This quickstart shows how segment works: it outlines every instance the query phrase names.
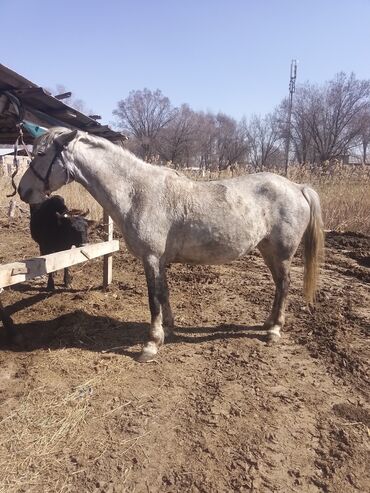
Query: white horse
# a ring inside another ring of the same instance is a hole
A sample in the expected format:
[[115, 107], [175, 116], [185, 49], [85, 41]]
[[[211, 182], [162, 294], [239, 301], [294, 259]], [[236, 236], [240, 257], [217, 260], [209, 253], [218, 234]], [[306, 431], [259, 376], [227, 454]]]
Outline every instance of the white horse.
[[323, 249], [323, 232], [319, 197], [309, 186], [296, 184], [278, 175], [267, 173], [260, 173], [219, 181], [194, 181], [173, 170], [145, 163], [126, 150], [104, 139], [79, 131], [73, 131], [63, 128], [53, 128], [36, 141], [34, 147], [34, 158], [20, 182], [18, 190], [21, 199], [30, 204], [42, 201], [47, 194], [74, 180], [82, 184], [113, 218], [121, 230], [129, 251], [143, 262], [147, 282], [151, 320], [149, 339], [144, 346], [139, 360], [143, 362], [153, 359], [167, 334], [172, 331], [174, 322], [170, 306], [166, 276], [166, 266], [173, 262], [201, 264], [222, 264], [244, 256], [254, 248], [258, 248], [271, 272], [276, 286], [275, 297], [270, 315], [264, 324], [270, 342], [278, 342], [285, 319], [285, 304], [289, 286], [291, 261], [303, 236], [304, 238], [304, 289], [307, 300], [312, 303], [315, 294], [320, 257]]

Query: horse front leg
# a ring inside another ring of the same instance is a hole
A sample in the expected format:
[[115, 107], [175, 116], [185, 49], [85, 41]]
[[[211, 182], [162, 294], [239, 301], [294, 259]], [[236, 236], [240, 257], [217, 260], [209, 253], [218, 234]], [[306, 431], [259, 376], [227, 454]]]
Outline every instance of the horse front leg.
[[163, 313], [162, 306], [165, 299], [165, 286], [164, 269], [160, 269], [159, 259], [151, 255], [149, 258], [144, 260], [144, 266], [148, 291], [149, 304], [151, 315], [151, 322], [149, 334], [149, 341], [145, 344], [141, 353], [138, 359], [141, 362], [147, 362], [153, 360], [158, 352], [159, 348], [164, 342], [163, 317]]

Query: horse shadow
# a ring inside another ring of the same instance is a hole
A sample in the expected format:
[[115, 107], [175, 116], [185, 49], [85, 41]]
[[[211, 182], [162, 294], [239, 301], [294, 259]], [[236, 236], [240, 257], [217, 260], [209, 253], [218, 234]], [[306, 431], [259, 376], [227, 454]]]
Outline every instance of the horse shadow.
[[[93, 315], [81, 310], [76, 310], [49, 320], [36, 320], [16, 324], [15, 328], [17, 332], [16, 344], [7, 342], [5, 331], [0, 329], [0, 348], [18, 352], [31, 352], [38, 349], [53, 350], [64, 348], [78, 348], [99, 353], [110, 352], [136, 358], [140, 353], [142, 344], [147, 340], [149, 332], [149, 324], [144, 322], [124, 321], [107, 316]], [[176, 326], [173, 335], [166, 338], [166, 345], [172, 345], [180, 343], [194, 345], [209, 341], [234, 338], [246, 338], [264, 341], [266, 336], [261, 335], [262, 326], [250, 326], [231, 324], [222, 324], [214, 326], [184, 327]], [[8, 313], [12, 315], [16, 312], [55, 294], [54, 292], [44, 292], [16, 302], [8, 307]]]
[[223, 323], [215, 326], [183, 327], [176, 327], [174, 333], [170, 338], [170, 341], [188, 343], [200, 343], [215, 340], [223, 339], [242, 338], [255, 339], [266, 342], [266, 335], [260, 333], [264, 328], [260, 325], [251, 325], [229, 324]]

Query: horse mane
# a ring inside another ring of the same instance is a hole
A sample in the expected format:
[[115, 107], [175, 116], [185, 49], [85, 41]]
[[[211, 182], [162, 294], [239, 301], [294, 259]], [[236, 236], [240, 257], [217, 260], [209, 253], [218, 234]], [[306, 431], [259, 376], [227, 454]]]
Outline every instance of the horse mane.
[[70, 132], [71, 130], [65, 127], [51, 127], [51, 128], [46, 131], [48, 132], [46, 132], [36, 139], [35, 138], [34, 147], [40, 148], [38, 147], [46, 147], [50, 145], [56, 137], [57, 137], [64, 133]]
[[[79, 140], [84, 141], [96, 147], [121, 154], [127, 158], [128, 157], [133, 161], [135, 161], [135, 165], [142, 164], [140, 165], [154, 167], [158, 170], [164, 170], [181, 177], [188, 178], [182, 173], [169, 167], [163, 166], [159, 167], [143, 160], [127, 149], [119, 145], [112, 142], [105, 138], [93, 135], [87, 132], [81, 131], [80, 132], [85, 135], [80, 136]], [[45, 148], [52, 144], [55, 139], [64, 133], [71, 132], [71, 129], [64, 127], [58, 126], [56, 127], [52, 127], [45, 133], [36, 139], [34, 145], [34, 149]]]

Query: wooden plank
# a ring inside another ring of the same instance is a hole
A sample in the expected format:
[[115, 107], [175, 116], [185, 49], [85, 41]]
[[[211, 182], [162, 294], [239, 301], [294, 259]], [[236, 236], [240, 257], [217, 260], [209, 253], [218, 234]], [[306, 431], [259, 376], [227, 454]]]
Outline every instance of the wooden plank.
[[59, 95], [54, 95], [55, 98], [59, 100], [63, 100], [64, 99], [69, 98], [73, 95], [72, 94], [71, 92], [64, 92], [66, 93], [57, 94]]
[[[88, 128], [87, 131], [92, 134], [96, 133], [100, 133], [103, 131], [109, 131], [110, 129], [108, 125], [101, 125], [100, 123], [100, 126], [92, 127]], [[98, 121], [97, 124], [98, 125], [99, 125]]]
[[[103, 263], [103, 287], [106, 288], [112, 281], [112, 271], [113, 273], [112, 264], [113, 260], [112, 255], [113, 254], [109, 254], [104, 256]], [[103, 220], [105, 232], [105, 241], [113, 241], [113, 222], [112, 218], [111, 218], [104, 209], [103, 214]]]
[[94, 244], [88, 244], [84, 246], [47, 255], [33, 258], [22, 261], [0, 265], [0, 288], [12, 285], [29, 280], [42, 275], [72, 266], [103, 255], [107, 255], [119, 250], [119, 243], [118, 239]]

